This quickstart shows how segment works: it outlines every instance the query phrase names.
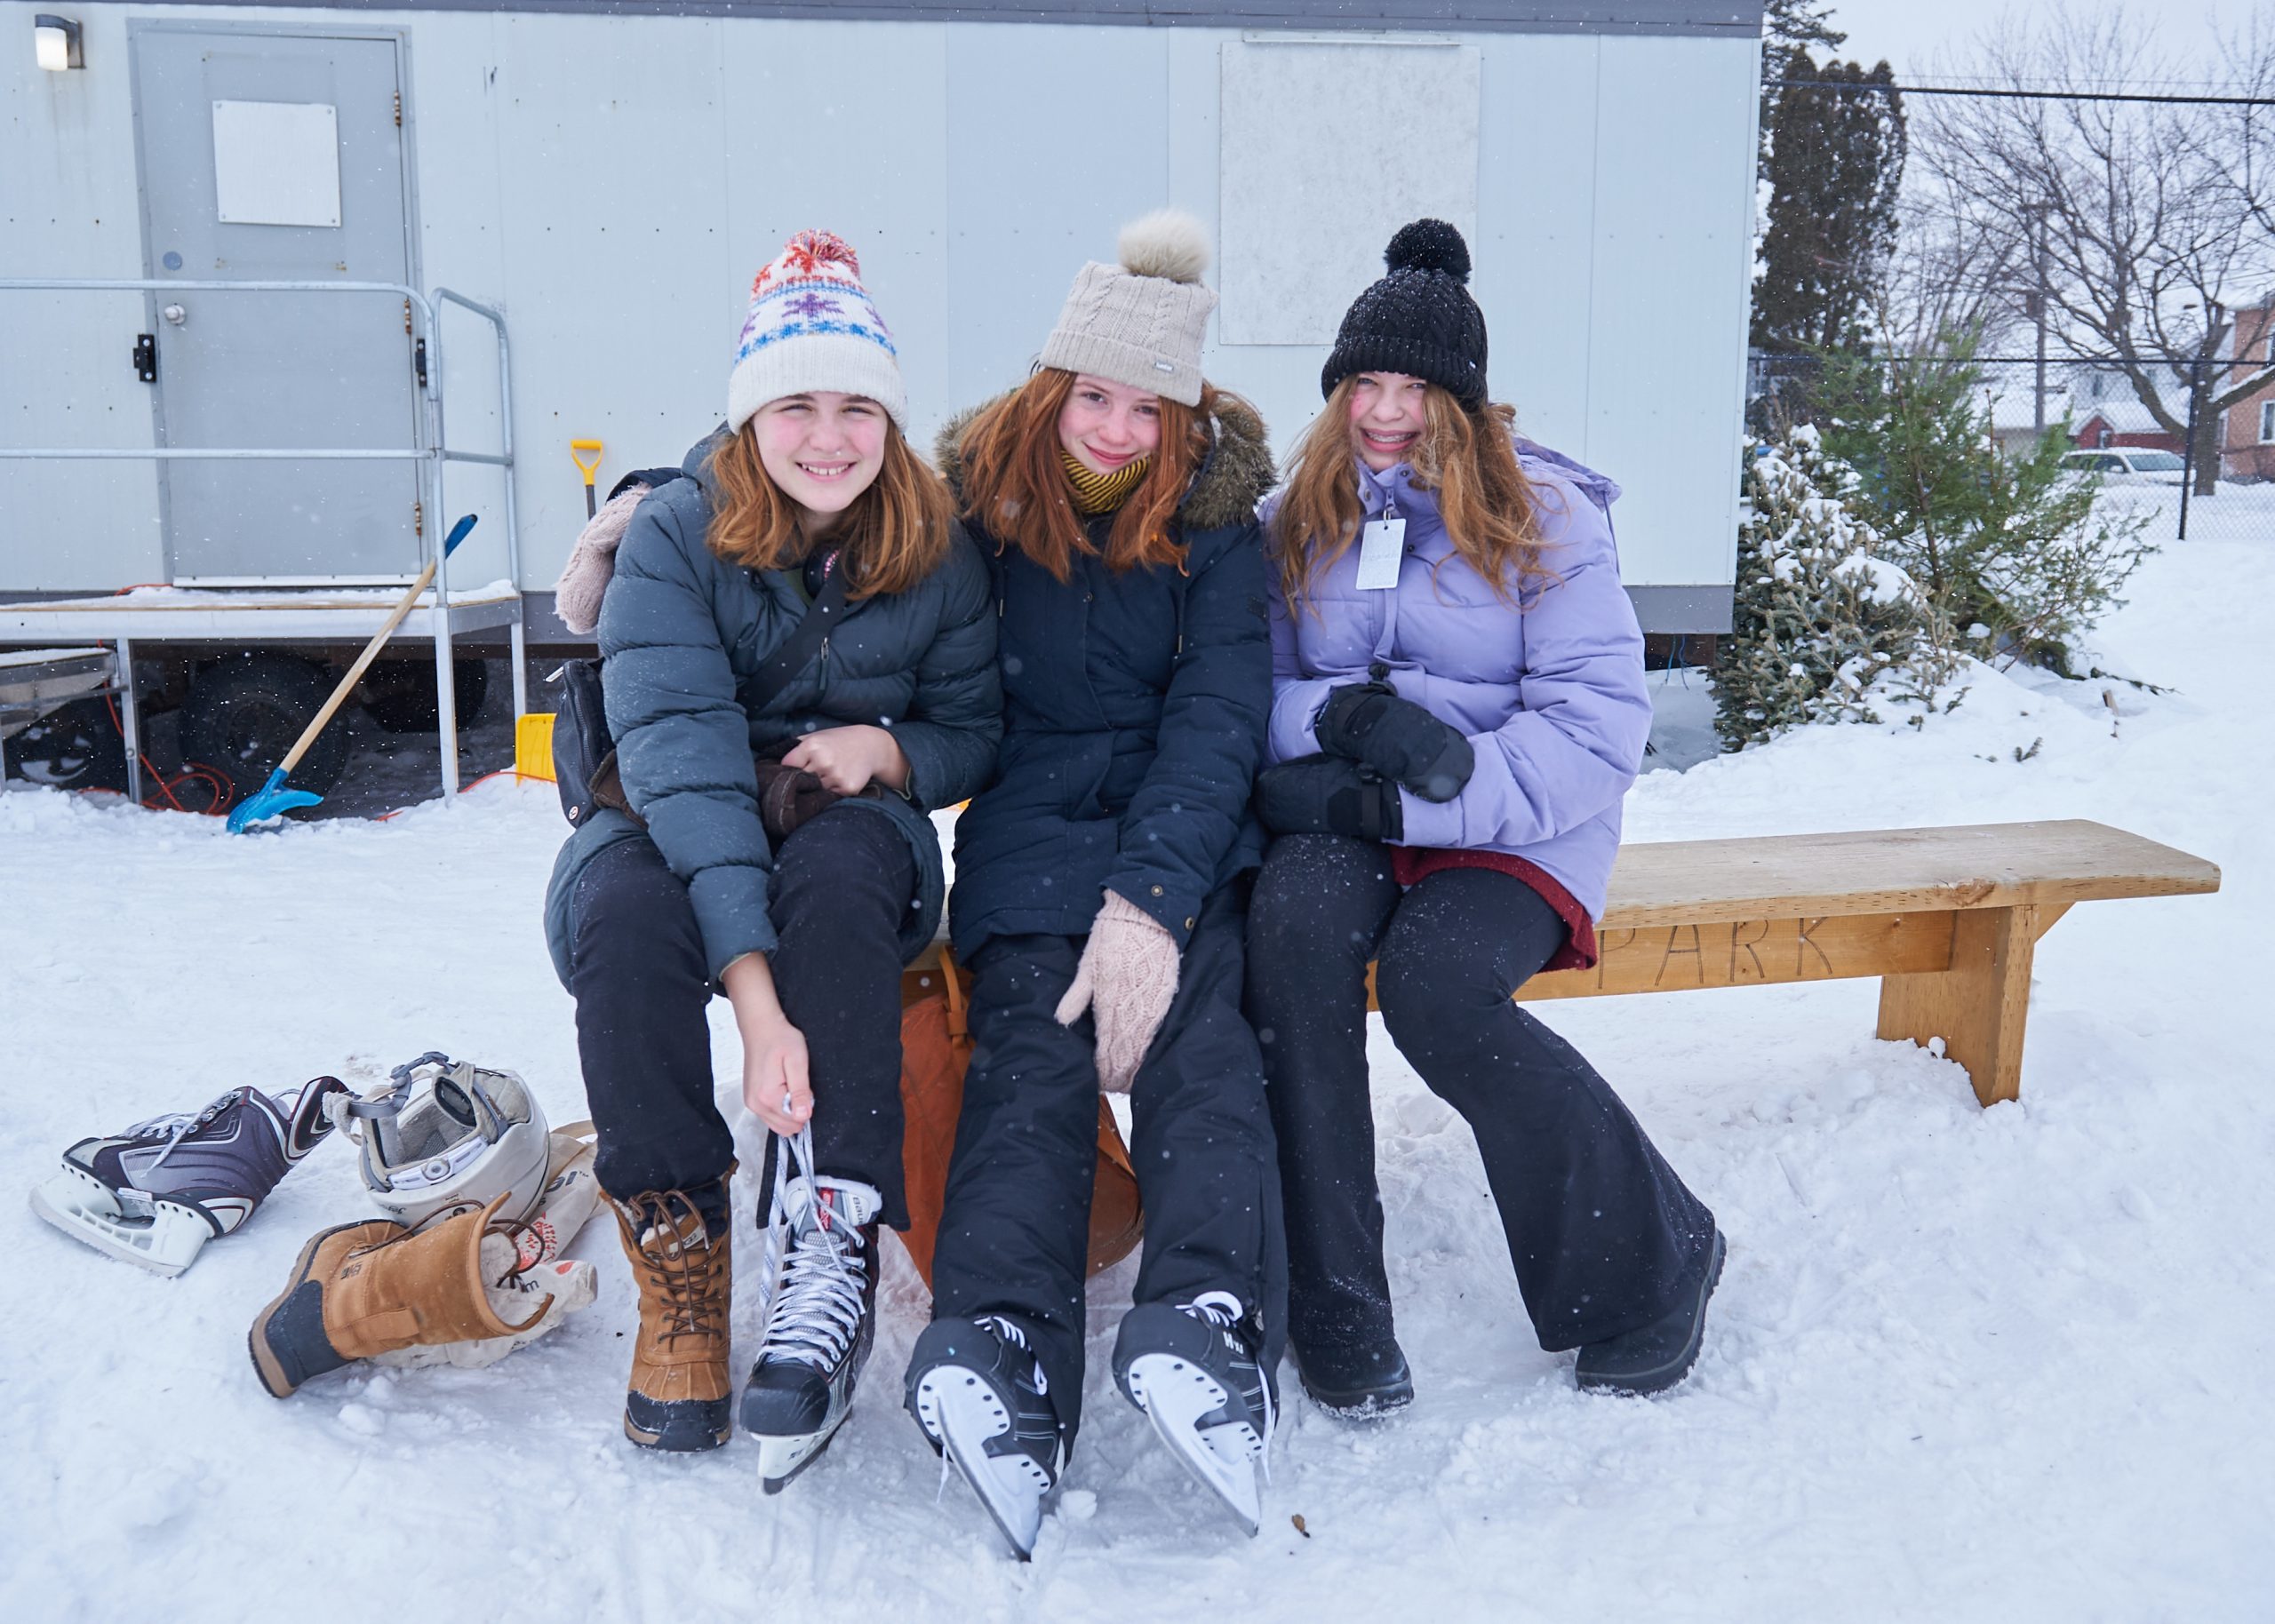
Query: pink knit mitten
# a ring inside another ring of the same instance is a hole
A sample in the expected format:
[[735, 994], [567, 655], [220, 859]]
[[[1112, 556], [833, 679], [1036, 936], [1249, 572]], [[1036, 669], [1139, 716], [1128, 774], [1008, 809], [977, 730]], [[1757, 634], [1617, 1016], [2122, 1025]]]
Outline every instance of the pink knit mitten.
[[570, 630], [580, 635], [590, 634], [596, 627], [604, 593], [612, 577], [615, 554], [635, 509], [649, 491], [647, 485], [635, 483], [603, 505], [580, 534], [555, 589], [555, 611]]
[[1111, 1092], [1126, 1092], [1169, 1010], [1177, 985], [1181, 953], [1172, 935], [1148, 914], [1113, 891], [1107, 891], [1080, 960], [1073, 983], [1054, 1013], [1059, 1023], [1070, 1025], [1089, 1007], [1094, 1017], [1097, 1063], [1101, 1087]]

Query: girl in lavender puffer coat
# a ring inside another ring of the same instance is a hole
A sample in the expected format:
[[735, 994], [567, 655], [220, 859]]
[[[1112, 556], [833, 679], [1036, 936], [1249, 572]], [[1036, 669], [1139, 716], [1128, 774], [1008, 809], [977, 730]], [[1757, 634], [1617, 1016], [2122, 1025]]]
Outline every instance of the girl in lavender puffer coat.
[[1263, 1045], [1283, 1184], [1290, 1267], [1289, 1337], [1305, 1389], [1329, 1411], [1366, 1413], [1409, 1403], [1413, 1381], [1393, 1330], [1364, 1050], [1369, 959], [1387, 1031], [1423, 1078], [1473, 1129], [1525, 1301], [1544, 1349], [1576, 1349], [1582, 1388], [1646, 1393], [1674, 1385], [1695, 1361], [1725, 1248], [1711, 1214], [1682, 1184], [1608, 1086], [1578, 1053], [1511, 999], [1539, 970], [1592, 966], [1624, 794], [1639, 768], [1651, 720], [1637, 624], [1618, 577], [1608, 479], [1513, 434], [1511, 410], [1487, 402], [1485, 322], [1467, 291], [1468, 249], [1451, 226], [1419, 220], [1392, 239], [1386, 275], [1350, 307], [1321, 379], [1329, 401], [1265, 516], [1278, 589], [1272, 600], [1275, 694], [1257, 809], [1276, 838], [1255, 890], [1249, 927], [1248, 1013]]

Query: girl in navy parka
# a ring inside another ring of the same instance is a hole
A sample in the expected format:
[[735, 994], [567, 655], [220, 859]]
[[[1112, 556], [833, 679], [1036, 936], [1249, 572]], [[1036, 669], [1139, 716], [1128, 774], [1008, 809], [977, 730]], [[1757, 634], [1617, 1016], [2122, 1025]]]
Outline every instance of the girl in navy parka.
[[1353, 304], [1321, 378], [1329, 402], [1305, 439], [1267, 523], [1273, 593], [1274, 706], [1258, 805], [1277, 839], [1257, 885], [1249, 927], [1249, 1013], [1264, 1042], [1284, 1185], [1290, 1257], [1290, 1341], [1306, 1391], [1330, 1411], [1367, 1413], [1408, 1403], [1412, 1377], [1393, 1331], [1375, 1172], [1365, 1051], [1366, 964], [1377, 959], [1378, 1002], [1388, 1032], [1426, 1083], [1473, 1128], [1525, 1301], [1545, 1349], [1575, 1349], [1583, 1388], [1650, 1392], [1678, 1382], [1695, 1359], [1724, 1248], [1711, 1215], [1674, 1174], [1600, 1074], [1511, 997], [1539, 970], [1592, 966], [1624, 794], [1639, 768], [1651, 720], [1636, 620], [1621, 585], [1608, 509], [1617, 486], [1512, 432], [1509, 409], [1487, 404], [1484, 319], [1467, 292], [1468, 250], [1451, 226], [1421, 220], [1392, 239], [1388, 275]]
[[1282, 1286], [1277, 1174], [1257, 1042], [1241, 1015], [1242, 914], [1264, 840], [1249, 806], [1271, 697], [1264, 569], [1254, 504], [1271, 482], [1271, 460], [1254, 412], [1202, 379], [1200, 339], [1215, 296], [1198, 280], [1208, 251], [1197, 222], [1168, 215], [1124, 232], [1120, 264], [1085, 267], [1028, 382], [946, 433], [939, 459], [995, 575], [1007, 714], [996, 774], [958, 821], [951, 921], [956, 952], [972, 972], [972, 1055], [934, 1259], [934, 1319], [916, 1344], [907, 1379], [908, 1406], [1025, 1556], [1075, 1437], [1084, 1381], [1084, 1278], [1100, 1087], [1129, 1090], [1145, 1226], [1143, 1259], [1113, 1355], [1116, 1384], [1185, 1462], [1256, 1532], [1258, 1459], [1271, 1434]]

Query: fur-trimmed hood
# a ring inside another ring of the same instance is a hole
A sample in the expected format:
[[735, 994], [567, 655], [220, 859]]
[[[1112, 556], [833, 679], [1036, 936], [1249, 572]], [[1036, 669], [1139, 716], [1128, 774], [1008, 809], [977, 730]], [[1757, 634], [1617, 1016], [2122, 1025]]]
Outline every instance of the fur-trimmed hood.
[[[1265, 426], [1257, 412], [1241, 397], [1219, 391], [1209, 425], [1211, 446], [1179, 507], [1179, 521], [1192, 530], [1208, 530], [1245, 524], [1254, 518], [1257, 504], [1276, 482], [1276, 471]], [[935, 463], [962, 503], [963, 497], [962, 443], [968, 429], [977, 417], [1002, 395], [955, 414], [942, 428], [935, 442]]]

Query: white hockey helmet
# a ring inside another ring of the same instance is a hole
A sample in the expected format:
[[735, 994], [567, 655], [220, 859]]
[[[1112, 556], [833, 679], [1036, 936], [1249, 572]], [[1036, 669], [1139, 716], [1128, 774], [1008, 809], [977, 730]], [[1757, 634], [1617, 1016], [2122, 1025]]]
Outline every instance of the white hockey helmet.
[[507, 1222], [523, 1222], [538, 1208], [548, 1179], [549, 1127], [541, 1108], [518, 1075], [453, 1060], [431, 1050], [392, 1071], [389, 1084], [363, 1098], [336, 1095], [326, 1105], [335, 1121], [359, 1148], [361, 1174], [372, 1199], [385, 1215], [414, 1228], [459, 1212], [484, 1207], [502, 1194], [509, 1197], [497, 1216]]

